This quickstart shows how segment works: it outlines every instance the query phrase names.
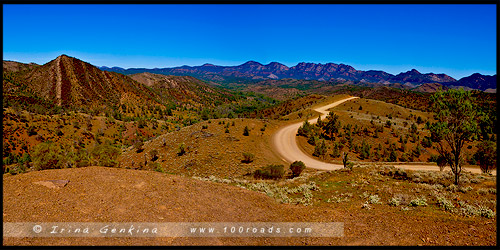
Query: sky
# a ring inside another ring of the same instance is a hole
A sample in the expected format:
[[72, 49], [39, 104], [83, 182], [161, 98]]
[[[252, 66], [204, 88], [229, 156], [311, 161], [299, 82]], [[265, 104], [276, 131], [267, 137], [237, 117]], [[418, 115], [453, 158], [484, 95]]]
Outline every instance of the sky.
[[415, 68], [422, 73], [444, 73], [458, 79], [476, 72], [489, 75], [496, 74], [496, 4], [449, 4], [441, 5], [379, 4], [369, 5], [323, 4], [231, 5], [227, 4], [191, 5], [174, 4], [76, 5], [27, 5], [3, 4], [3, 59], [27, 63], [45, 64], [63, 53], [98, 66], [131, 68], [136, 67], [155, 68], [172, 67], [186, 65], [195, 66], [207, 63], [226, 66], [239, 65], [251, 60], [264, 64], [279, 62], [290, 67], [302, 62], [348, 64], [359, 70], [382, 70], [395, 75]]

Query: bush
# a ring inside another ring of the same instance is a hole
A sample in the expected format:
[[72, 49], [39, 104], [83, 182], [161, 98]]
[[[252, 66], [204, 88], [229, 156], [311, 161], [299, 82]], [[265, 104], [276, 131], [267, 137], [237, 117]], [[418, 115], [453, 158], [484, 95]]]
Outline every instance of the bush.
[[254, 173], [254, 178], [259, 179], [281, 179], [284, 175], [284, 166], [282, 165], [268, 165], [260, 169], [257, 169]]
[[399, 206], [401, 203], [401, 199], [396, 197], [394, 197], [389, 201], [389, 205], [394, 206]]
[[296, 177], [300, 175], [302, 171], [306, 168], [305, 164], [301, 161], [294, 161], [290, 166], [290, 170], [292, 171], [293, 177]]
[[243, 152], [243, 160], [240, 161], [244, 163], [249, 163], [254, 161], [255, 157], [254, 154], [245, 152], [244, 154]]
[[409, 205], [412, 206], [427, 206], [427, 202], [425, 201], [428, 201], [424, 198], [419, 198], [411, 200]]
[[118, 161], [116, 160], [121, 152], [119, 148], [117, 148], [110, 144], [106, 143], [104, 144], [99, 144], [95, 146], [92, 150], [91, 155], [98, 165], [108, 167], [114, 167], [118, 165]]
[[371, 204], [381, 204], [380, 199], [378, 196], [379, 195], [373, 195], [369, 196], [368, 202]]
[[155, 162], [156, 163], [152, 163], [152, 166], [151, 164], [153, 170], [159, 172], [164, 173], [164, 171], [161, 167], [159, 163]]
[[179, 157], [180, 156], [181, 156], [185, 154], [186, 152], [185, 145], [186, 144], [182, 143], [179, 145], [179, 152], [177, 153]]
[[58, 145], [54, 143], [50, 142], [43, 142], [34, 147], [33, 157], [32, 155], [35, 170], [55, 169], [64, 168], [65, 160], [63, 156], [63, 152], [62, 148]]
[[158, 158], [158, 151], [155, 149], [154, 149], [150, 151], [151, 161], [153, 161], [153, 162], [157, 160]]
[[244, 137], [245, 136], [249, 136], [249, 129], [246, 125], [243, 132]]
[[446, 211], [452, 211], [454, 208], [454, 206], [452, 202], [443, 197], [439, 197], [437, 198], [439, 207], [445, 208], [443, 209]]
[[144, 144], [142, 140], [138, 139], [134, 144], [135, 149], [136, 147], [136, 152], [139, 153], [140, 153], [144, 150], [143, 145], [144, 147]]

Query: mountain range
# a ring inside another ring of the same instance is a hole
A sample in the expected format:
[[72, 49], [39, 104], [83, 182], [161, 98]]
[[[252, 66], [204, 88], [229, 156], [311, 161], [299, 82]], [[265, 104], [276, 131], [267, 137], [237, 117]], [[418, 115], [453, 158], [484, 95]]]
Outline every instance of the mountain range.
[[266, 65], [253, 61], [249, 61], [245, 63], [237, 66], [221, 66], [210, 64], [204, 64], [200, 66], [186, 66], [167, 68], [156, 68], [152, 69], [142, 68], [132, 68], [126, 69], [118, 67], [114, 67], [110, 68], [105, 66], [100, 67], [100, 70], [111, 71], [128, 75], [133, 74], [146, 72], [167, 75], [187, 75], [214, 82], [229, 82], [237, 80], [250, 80], [255, 81], [271, 79], [283, 79], [288, 78], [306, 80], [316, 80], [330, 82], [335, 81], [355, 83], [368, 83], [389, 84], [393, 83], [405, 85], [414, 88], [426, 83], [435, 83], [445, 86], [454, 87], [461, 86], [471, 89], [478, 89], [484, 91], [491, 91], [496, 90], [496, 75], [492, 76], [484, 75], [477, 73], [457, 80], [445, 74], [437, 74], [431, 73], [423, 74], [415, 69], [395, 75], [383, 71], [375, 70], [369, 70], [367, 71], [357, 70], [351, 66], [343, 64], [328, 63], [324, 64], [318, 63], [308, 63], [302, 62], [292, 67], [287, 66], [277, 62], [272, 62]]

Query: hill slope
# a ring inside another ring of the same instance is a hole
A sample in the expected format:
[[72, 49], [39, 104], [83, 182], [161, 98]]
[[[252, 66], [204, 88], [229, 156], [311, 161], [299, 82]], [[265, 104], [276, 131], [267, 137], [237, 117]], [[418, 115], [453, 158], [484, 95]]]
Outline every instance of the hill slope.
[[134, 80], [152, 88], [158, 92], [162, 98], [172, 100], [176, 103], [197, 103], [206, 106], [211, 106], [225, 102], [229, 102], [229, 99], [234, 99], [234, 95], [225, 90], [213, 87], [200, 80], [190, 76], [172, 76], [149, 73], [145, 72], [131, 75], [129, 76]]
[[72, 57], [62, 55], [57, 58], [41, 66], [28, 70], [22, 71], [14, 75], [10, 81], [4, 81], [4, 93], [6, 98], [18, 99], [27, 98], [42, 100], [54, 105], [65, 107], [94, 107], [102, 105], [113, 106], [128, 102], [135, 103], [143, 103], [160, 104], [158, 97], [151, 89], [123, 75], [117, 73], [101, 71], [97, 67]]

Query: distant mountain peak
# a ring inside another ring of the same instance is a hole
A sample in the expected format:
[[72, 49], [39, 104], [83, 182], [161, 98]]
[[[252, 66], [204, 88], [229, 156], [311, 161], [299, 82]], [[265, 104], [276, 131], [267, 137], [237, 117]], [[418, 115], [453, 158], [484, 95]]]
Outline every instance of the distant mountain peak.
[[216, 65], [208, 63], [206, 63], [201, 66], [203, 67], [215, 67]]
[[71, 57], [65, 54], [62, 54], [55, 59], [65, 59], [74, 58], [72, 57]]
[[418, 70], [414, 69], [413, 68], [412, 70], [408, 72], [412, 73], [421, 74]]
[[241, 65], [242, 66], [264, 66], [260, 63], [255, 61], [250, 60], [252, 61], [247, 61], [247, 62]]

